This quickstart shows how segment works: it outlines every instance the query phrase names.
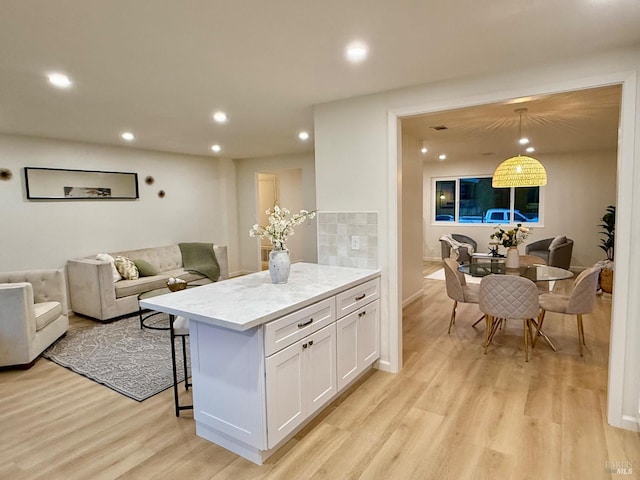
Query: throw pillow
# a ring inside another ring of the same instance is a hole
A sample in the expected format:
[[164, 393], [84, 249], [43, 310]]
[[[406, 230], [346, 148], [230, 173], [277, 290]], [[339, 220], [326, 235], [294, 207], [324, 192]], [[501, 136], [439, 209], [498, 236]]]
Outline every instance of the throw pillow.
[[139, 273], [137, 268], [134, 262], [128, 258], [121, 256], [117, 256], [115, 259], [115, 264], [118, 271], [124, 279], [129, 280], [134, 280], [139, 278]]
[[144, 260], [140, 259], [133, 260], [133, 261], [138, 270], [140, 277], [145, 277], [157, 275], [157, 271], [156, 271], [155, 267], [148, 262]]
[[567, 241], [566, 236], [558, 236], [554, 238], [549, 247], [549, 250], [552, 250], [566, 243]]
[[104, 253], [96, 255], [96, 260], [102, 261], [110, 263], [112, 271], [112, 277], [114, 283], [122, 279], [122, 277], [118, 271], [115, 265], [115, 259], [109, 254]]

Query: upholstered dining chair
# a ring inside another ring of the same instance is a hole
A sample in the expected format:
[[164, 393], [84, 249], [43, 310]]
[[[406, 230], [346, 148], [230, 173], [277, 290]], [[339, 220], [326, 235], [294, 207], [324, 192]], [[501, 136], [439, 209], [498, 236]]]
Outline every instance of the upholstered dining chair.
[[[536, 331], [540, 332], [547, 311], [571, 315], [576, 315], [580, 356], [583, 356], [583, 345], [586, 345], [584, 334], [582, 315], [587, 314], [592, 312], [595, 302], [600, 267], [592, 267], [580, 273], [577, 278], [569, 295], [564, 295], [549, 293], [540, 295], [539, 300], [541, 310]], [[535, 336], [533, 346], [535, 346], [538, 335]]]
[[[458, 262], [451, 258], [444, 258], [444, 266], [447, 294], [454, 302], [450, 318], [448, 331], [449, 335], [453, 324], [455, 324], [456, 311], [458, 303], [467, 303], [478, 304], [479, 298], [479, 286], [474, 284], [468, 285], [463, 273], [458, 271]], [[474, 326], [484, 318], [484, 315], [472, 325]]]
[[485, 315], [487, 325], [485, 347], [485, 355], [498, 328], [503, 321], [511, 319], [523, 319], [523, 329], [525, 356], [525, 362], [529, 360], [528, 351], [529, 339], [533, 345], [532, 332], [532, 326], [539, 313], [539, 292], [534, 282], [526, 278], [513, 275], [498, 275], [492, 274], [482, 278], [480, 285], [479, 298], [479, 308]]

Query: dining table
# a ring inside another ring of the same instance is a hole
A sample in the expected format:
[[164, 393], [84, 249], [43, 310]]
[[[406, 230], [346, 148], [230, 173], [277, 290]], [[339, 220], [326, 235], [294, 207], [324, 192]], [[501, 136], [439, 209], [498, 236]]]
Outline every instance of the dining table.
[[505, 258], [501, 257], [487, 257], [487, 261], [477, 261], [470, 263], [464, 263], [459, 266], [459, 271], [466, 274], [476, 277], [481, 277], [492, 274], [503, 274], [518, 275], [529, 279], [535, 282], [546, 282], [563, 280], [571, 278], [574, 276], [572, 272], [563, 268], [546, 265], [542, 258], [530, 255], [520, 255], [520, 266], [516, 269], [507, 268]]
[[[530, 279], [539, 286], [544, 282], [544, 290], [548, 290], [548, 282], [570, 279], [574, 276], [572, 272], [563, 268], [546, 265], [545, 260], [537, 256], [527, 255], [520, 255], [519, 260], [519, 267], [514, 269], [507, 268], [505, 258], [499, 257], [486, 257], [488, 261], [478, 261], [461, 264], [458, 269], [461, 272], [476, 277], [482, 277], [493, 274], [516, 275]], [[547, 335], [540, 329], [538, 333], [552, 349], [553, 351], [557, 350]], [[533, 318], [533, 324], [537, 327], [537, 321]]]

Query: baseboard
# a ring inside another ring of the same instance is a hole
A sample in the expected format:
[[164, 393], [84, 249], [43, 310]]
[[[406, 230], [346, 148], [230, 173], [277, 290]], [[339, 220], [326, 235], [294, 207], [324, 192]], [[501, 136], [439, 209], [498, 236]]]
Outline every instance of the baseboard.
[[422, 289], [416, 292], [405, 300], [404, 300], [402, 304], [402, 308], [406, 307], [408, 305], [419, 298], [423, 296], [424, 292]]
[[256, 273], [256, 271], [250, 270], [237, 270], [239, 271], [229, 272], [229, 278], [233, 278], [235, 277], [242, 276], [253, 273]]
[[391, 373], [398, 373], [392, 369], [391, 366], [390, 362], [386, 360], [379, 360], [374, 364], [374, 368], [378, 369], [379, 370]]
[[623, 415], [621, 428], [628, 430], [637, 432], [640, 431], [640, 418], [628, 415]]

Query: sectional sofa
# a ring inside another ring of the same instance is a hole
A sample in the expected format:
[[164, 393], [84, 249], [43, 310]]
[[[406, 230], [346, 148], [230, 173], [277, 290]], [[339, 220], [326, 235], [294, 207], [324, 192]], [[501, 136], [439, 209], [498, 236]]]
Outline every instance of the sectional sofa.
[[[96, 260], [96, 256], [70, 260], [67, 265], [67, 270], [71, 308], [74, 312], [103, 322], [138, 311], [138, 295], [144, 292], [164, 287], [169, 277], [180, 278], [189, 282], [207, 283], [211, 281], [203, 275], [184, 271], [180, 246], [174, 245], [109, 253], [111, 257], [125, 257], [135, 262], [141, 260], [152, 267], [156, 274], [129, 280], [125, 279], [114, 281], [113, 268], [108, 261]], [[228, 267], [227, 246], [214, 244], [213, 248], [220, 268], [219, 280], [228, 279]]]

